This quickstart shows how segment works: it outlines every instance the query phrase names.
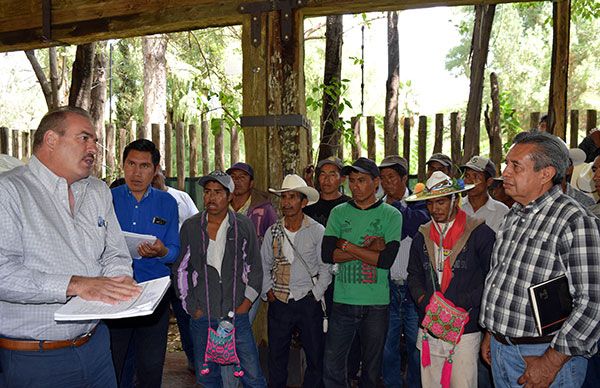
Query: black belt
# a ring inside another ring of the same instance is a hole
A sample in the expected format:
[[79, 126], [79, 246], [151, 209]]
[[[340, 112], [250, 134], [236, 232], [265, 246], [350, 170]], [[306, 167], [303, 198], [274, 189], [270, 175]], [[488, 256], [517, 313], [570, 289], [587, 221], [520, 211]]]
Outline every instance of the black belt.
[[493, 335], [496, 340], [504, 345], [524, 345], [545, 344], [550, 343], [555, 336], [551, 335], [536, 337], [507, 337], [494, 333]]

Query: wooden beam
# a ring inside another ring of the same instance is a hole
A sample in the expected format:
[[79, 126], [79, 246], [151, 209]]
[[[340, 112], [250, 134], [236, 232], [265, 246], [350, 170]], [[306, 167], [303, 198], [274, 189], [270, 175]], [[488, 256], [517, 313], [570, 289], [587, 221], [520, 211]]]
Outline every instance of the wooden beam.
[[551, 77], [549, 95], [548, 122], [548, 132], [549, 132], [565, 140], [566, 133], [567, 113], [567, 91], [568, 73], [570, 30], [570, 23], [571, 5], [570, 0], [559, 0], [553, 3], [553, 40], [551, 66]]
[[[42, 9], [40, 0], [2, 0], [0, 7], [0, 52], [89, 43], [95, 41], [222, 26], [242, 24], [244, 16], [238, 12], [238, 7], [249, 0], [233, 0], [224, 1], [206, 0], [54, 0], [52, 4], [52, 41], [42, 40]], [[417, 8], [488, 3], [504, 3], [510, 0], [405, 0], [401, 2], [392, 0], [309, 0], [307, 5], [301, 9], [304, 16], [311, 17], [335, 14], [347, 14], [378, 11], [390, 11]], [[527, 0], [515, 0], [519, 2]]]

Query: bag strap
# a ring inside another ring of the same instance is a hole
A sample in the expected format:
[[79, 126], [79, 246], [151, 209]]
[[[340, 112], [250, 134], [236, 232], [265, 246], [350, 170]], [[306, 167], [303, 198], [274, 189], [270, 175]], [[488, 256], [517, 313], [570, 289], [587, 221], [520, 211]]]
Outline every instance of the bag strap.
[[[233, 221], [234, 227], [234, 270], [232, 308], [234, 314], [232, 320], [234, 325], [236, 317], [235, 310], [237, 278], [238, 254], [237, 244], [238, 240], [238, 233], [237, 220], [234, 213], [234, 217]], [[206, 256], [204, 264], [205, 288], [206, 301], [208, 321], [210, 327], [210, 302], [209, 298], [208, 275], [208, 256]], [[206, 242], [207, 234], [204, 229], [207, 225], [207, 214], [206, 217], [202, 217], [201, 226], [201, 243], [203, 252], [208, 253]]]
[[[316, 286], [316, 282], [314, 279], [306, 262], [295, 246], [292, 242], [287, 233], [284, 226], [279, 220], [278, 225], [281, 229], [281, 231], [292, 248], [300, 260], [308, 274], [314, 287]], [[323, 296], [319, 301], [321, 305], [325, 318], [327, 318], [326, 307]]]

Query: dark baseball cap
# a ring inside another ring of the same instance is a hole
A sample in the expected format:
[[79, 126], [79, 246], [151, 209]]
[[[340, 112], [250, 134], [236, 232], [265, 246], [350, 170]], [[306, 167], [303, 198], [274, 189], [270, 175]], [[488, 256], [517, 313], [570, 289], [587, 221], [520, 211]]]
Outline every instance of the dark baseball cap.
[[452, 165], [452, 160], [447, 155], [440, 153], [434, 153], [429, 159], [426, 163], [427, 164], [431, 163], [432, 162], [437, 162], [445, 166], [446, 167], [451, 167]]
[[391, 155], [386, 157], [380, 162], [379, 169], [394, 167], [398, 168], [399, 167], [404, 175], [408, 173], [408, 163], [406, 159], [397, 155]]
[[343, 166], [343, 165], [342, 161], [338, 158], [333, 156], [331, 156], [327, 158], [319, 161], [317, 165], [317, 169], [321, 169], [324, 165], [329, 164], [336, 166], [338, 169], [342, 170]]
[[216, 182], [220, 184], [231, 193], [234, 191], [235, 186], [233, 181], [231, 177], [226, 173], [219, 170], [215, 170], [209, 174], [199, 179], [198, 184], [203, 187], [209, 182]]
[[490, 159], [480, 156], [475, 155], [466, 164], [461, 166], [461, 169], [469, 168], [475, 171], [488, 173], [491, 178], [496, 177], [496, 167], [494, 163]]
[[376, 177], [380, 177], [380, 173], [379, 169], [375, 163], [375, 162], [369, 159], [364, 157], [360, 157], [351, 165], [342, 167], [341, 174], [344, 176], [349, 175], [352, 171], [357, 172], [369, 174], [374, 178]]
[[232, 174], [230, 173], [234, 170], [240, 170], [246, 172], [253, 180], [254, 178], [254, 173], [253, 169], [249, 164], [242, 162], [237, 162], [228, 169], [226, 171], [227, 174]]

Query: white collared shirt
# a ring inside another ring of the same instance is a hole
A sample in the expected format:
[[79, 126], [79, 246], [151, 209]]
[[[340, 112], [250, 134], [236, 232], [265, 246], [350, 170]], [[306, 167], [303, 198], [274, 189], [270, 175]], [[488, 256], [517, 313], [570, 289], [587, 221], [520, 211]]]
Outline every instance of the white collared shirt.
[[487, 202], [475, 212], [468, 199], [468, 197], [462, 199], [462, 209], [469, 215], [479, 219], [483, 219], [488, 226], [496, 233], [497, 233], [504, 218], [504, 216], [508, 213], [509, 209], [506, 205], [489, 197]]
[[215, 240], [209, 239], [209, 242], [207, 250], [207, 264], [215, 268], [221, 277], [221, 270], [225, 248], [226, 242], [226, 238], [229, 221], [229, 214], [227, 214], [221, 223], [217, 232]]

